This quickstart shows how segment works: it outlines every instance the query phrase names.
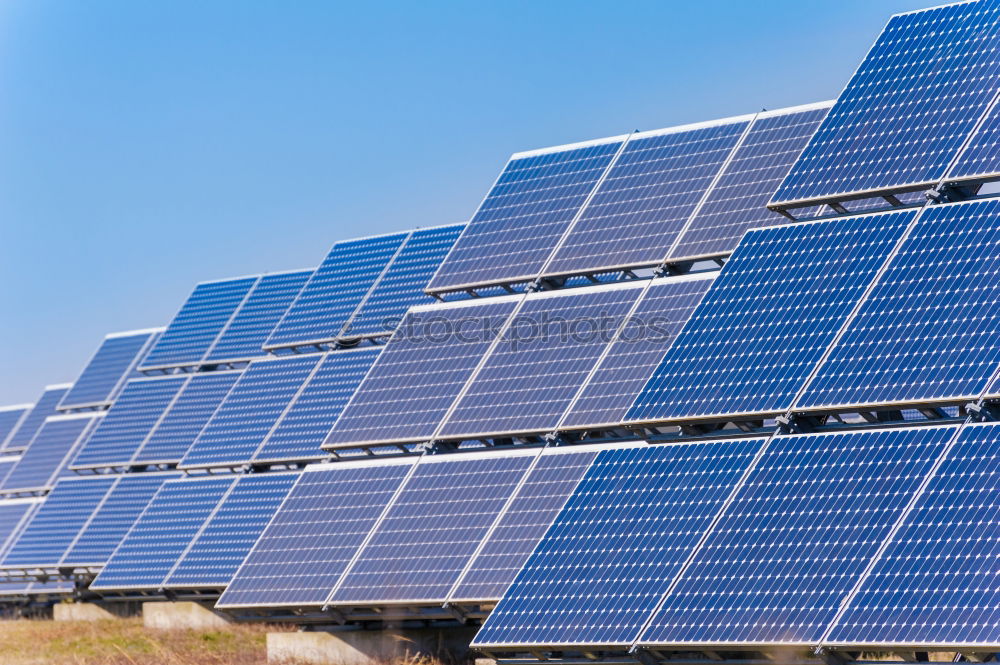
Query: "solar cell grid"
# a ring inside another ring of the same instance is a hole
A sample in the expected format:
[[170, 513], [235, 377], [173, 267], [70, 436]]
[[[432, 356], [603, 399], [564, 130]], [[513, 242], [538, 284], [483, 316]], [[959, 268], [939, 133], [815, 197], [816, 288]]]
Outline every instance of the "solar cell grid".
[[36, 509], [42, 499], [31, 498], [29, 499], [8, 499], [0, 500], [0, 561], [18, 536], [24, 525]]
[[154, 329], [112, 334], [106, 337], [70, 390], [63, 396], [58, 408], [62, 410], [106, 405], [114, 400], [128, 378], [135, 373], [134, 369], [151, 342], [163, 329]]
[[682, 418], [777, 413], [790, 407], [797, 393], [915, 216], [913, 211], [900, 212], [773, 227], [748, 232], [627, 413], [626, 421], [647, 422]]
[[30, 443], [35, 435], [42, 426], [48, 416], [57, 414], [56, 408], [67, 391], [71, 388], [72, 384], [58, 384], [46, 387], [39, 399], [6, 441], [2, 450], [4, 453], [24, 450]]
[[468, 225], [429, 283], [428, 291], [456, 290], [465, 285], [532, 280], [540, 273], [548, 257], [622, 146], [625, 136], [531, 152], [515, 154], [509, 161]]
[[727, 120], [630, 135], [621, 153], [575, 223], [571, 227], [544, 268], [544, 274], [563, 274], [601, 268], [660, 264], [750, 124], [752, 115]]
[[413, 466], [414, 459], [397, 459], [374, 462], [343, 462], [331, 465], [316, 465], [305, 470], [238, 570], [217, 603], [217, 607], [266, 606], [322, 606], [347, 566]]
[[774, 196], [771, 204], [794, 205], [810, 199], [832, 198], [894, 187], [919, 187], [935, 183], [944, 176], [947, 168], [1000, 87], [1000, 52], [992, 47], [1000, 35], [1000, 7], [991, 2], [969, 2], [893, 16]]
[[556, 519], [474, 639], [473, 647], [564, 645], [631, 645], [760, 447], [764, 439], [744, 439], [735, 441], [629, 447], [601, 451]]
[[28, 447], [0, 485], [0, 493], [6, 494], [41, 490], [50, 487], [61, 474], [75, 454], [81, 444], [93, 430], [94, 426], [100, 422], [102, 416], [92, 413], [50, 416], [45, 422]]
[[7, 438], [15, 431], [23, 420], [30, 412], [34, 405], [28, 404], [0, 407], [0, 451], [4, 450]]

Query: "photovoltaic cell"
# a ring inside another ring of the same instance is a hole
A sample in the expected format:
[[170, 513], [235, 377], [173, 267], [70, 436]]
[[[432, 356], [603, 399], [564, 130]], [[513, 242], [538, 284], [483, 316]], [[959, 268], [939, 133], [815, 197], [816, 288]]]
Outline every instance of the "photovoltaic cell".
[[117, 478], [105, 475], [85, 478], [60, 479], [4, 557], [1, 566], [6, 567], [53, 567], [57, 565], [66, 551], [111, 487], [115, 484]]
[[748, 232], [626, 415], [626, 421], [652, 421], [694, 417], [773, 413], [787, 409], [911, 221], [914, 211], [874, 215], [767, 228]]
[[528, 295], [524, 304], [512, 320], [441, 429], [441, 436], [463, 438], [505, 433], [553, 430], [571, 401], [641, 293], [641, 283], [634, 282], [621, 286], [569, 291], [556, 294]]
[[667, 279], [650, 285], [632, 315], [626, 320], [603, 359], [573, 403], [569, 412], [560, 424], [561, 429], [605, 425], [618, 425], [673, 341], [713, 282], [710, 274], [691, 278]]
[[1000, 201], [989, 200], [976, 203], [933, 206], [924, 209], [915, 227], [807, 389], [798, 406], [808, 407], [849, 404], [884, 403], [977, 397], [985, 389], [994, 369], [1000, 364], [1000, 212]]
[[414, 231], [353, 316], [342, 334], [343, 338], [351, 338], [392, 334], [410, 306], [431, 302], [430, 298], [424, 294], [423, 290], [465, 226], [460, 224]]
[[749, 125], [750, 116], [698, 126], [672, 129], [633, 135], [577, 221], [571, 228], [543, 270], [547, 275], [621, 266], [654, 265], [662, 262], [703, 196]]
[[13, 405], [15, 406], [0, 407], [0, 452], [4, 449], [3, 445], [8, 437], [14, 432], [22, 421], [31, 410], [34, 405]]
[[180, 477], [178, 473], [137, 473], [118, 476], [101, 476], [114, 478], [118, 481], [109, 489], [98, 508], [80, 532], [75, 541], [59, 562], [62, 567], [75, 566], [99, 566], [105, 563], [154, 495], [166, 481]]
[[198, 364], [241, 304], [248, 293], [258, 281], [257, 276], [199, 283], [146, 357], [141, 362], [139, 370], [144, 370]]
[[187, 377], [174, 375], [162, 378], [147, 378], [133, 379], [127, 383], [121, 394], [72, 462], [73, 469], [128, 464], [140, 446], [149, 434], [171, 402], [187, 381]]
[[248, 462], [321, 359], [321, 354], [294, 356], [284, 358], [253, 361], [242, 374], [180, 462], [182, 467], [190, 467], [239, 464]]
[[266, 275], [262, 276], [206, 356], [206, 361], [224, 361], [245, 360], [265, 355], [263, 345], [273, 329], [313, 272], [308, 270]]
[[241, 374], [238, 370], [191, 374], [167, 411], [132, 459], [132, 464], [175, 463], [180, 461]]
[[0, 493], [41, 490], [50, 487], [61, 474], [75, 454], [80, 444], [100, 421], [100, 416], [89, 414], [84, 415], [50, 416], [33, 439], [31, 444], [8, 474], [0, 487]]
[[930, 185], [940, 179], [1000, 87], [1000, 51], [992, 47], [1000, 37], [1000, 7], [990, 2], [970, 2], [893, 16], [774, 196], [772, 203], [790, 203], [895, 187]]
[[[780, 224], [784, 219], [766, 208], [767, 203], [811, 136], [830, 109], [830, 104], [826, 103], [797, 110], [792, 109], [758, 115], [751, 128], [676, 245], [672, 249], [670, 258], [700, 257], [728, 253], [734, 249], [745, 231], [751, 228]], [[814, 209], [810, 212], [796, 211], [796, 218], [803, 219], [819, 211]]]
[[505, 591], [554, 520], [597, 455], [597, 451], [569, 452], [564, 448], [544, 452], [521, 486], [451, 594], [449, 602], [499, 600]]
[[240, 476], [232, 490], [222, 501], [164, 583], [164, 588], [226, 587], [245, 557], [277, 510], [300, 473], [277, 473], [273, 474], [255, 474]]
[[307, 282], [266, 341], [265, 348], [290, 347], [332, 341], [339, 337], [346, 323], [407, 238], [408, 234], [401, 233], [336, 243]]
[[170, 481], [164, 483], [118, 546], [100, 573], [89, 587], [94, 590], [139, 588], [158, 589], [167, 575], [235, 479], [235, 476], [212, 476]]
[[348, 462], [311, 467], [304, 471], [218, 601], [217, 607], [264, 606], [322, 606], [338, 580], [413, 466], [413, 459], [358, 463]]
[[353, 444], [426, 440], [432, 436], [451, 405], [515, 307], [516, 298], [497, 298], [474, 303], [415, 310], [409, 312], [334, 425], [324, 447], [349, 447]]
[[963, 426], [955, 443], [889, 545], [831, 633], [827, 642], [833, 644], [997, 645], [1000, 641], [1000, 625], [997, 621], [997, 609], [1000, 605], [1000, 572], [996, 565], [1000, 536], [995, 528], [1000, 499], [997, 490], [1000, 472], [1000, 425], [991, 424]]
[[28, 517], [39, 505], [41, 499], [9, 499], [0, 501], [0, 561], [9, 548], [17, 538]]
[[816, 644], [933, 465], [957, 428], [941, 427], [775, 437], [656, 614], [639, 641], [650, 644]]
[[66, 393], [71, 388], [71, 384], [61, 384], [46, 387], [42, 395], [6, 442], [2, 452], [8, 452], [24, 450], [28, 446], [35, 435], [42, 426], [48, 416], [58, 414], [56, 408]]
[[321, 360], [319, 367], [254, 455], [254, 462], [321, 459], [327, 455], [320, 449], [328, 432], [380, 353], [380, 349], [376, 347], [352, 351], [332, 351]]
[[108, 335], [72, 387], [64, 396], [59, 405], [59, 409], [67, 409], [100, 406], [112, 402], [140, 359], [151, 339], [157, 335], [158, 331], [146, 330]]
[[631, 447], [601, 451], [556, 519], [474, 639], [473, 646], [510, 645], [622, 645], [632, 643], [764, 441], [760, 438], [732, 441]]
[[949, 179], [959, 179], [997, 174], [1000, 170], [1000, 161], [997, 156], [1000, 145], [1000, 106], [993, 108], [984, 120], [982, 125], [958, 159], [949, 173]]
[[514, 155], [509, 162], [429, 284], [429, 291], [453, 290], [464, 285], [531, 280], [540, 273], [550, 254], [621, 147], [623, 136], [598, 142]]

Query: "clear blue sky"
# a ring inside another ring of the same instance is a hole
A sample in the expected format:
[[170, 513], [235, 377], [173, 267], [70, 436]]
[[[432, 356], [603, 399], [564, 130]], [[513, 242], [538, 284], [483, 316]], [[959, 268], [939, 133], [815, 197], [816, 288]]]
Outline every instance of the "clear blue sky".
[[468, 219], [511, 152], [836, 97], [890, 13], [935, 4], [929, 0], [745, 0], [561, 2], [555, 1], [440, 2], [224, 1], [3, 0], [0, 11], [0, 404], [34, 400], [44, 384], [73, 380], [106, 332], [166, 324], [196, 281], [317, 264], [335, 239]]

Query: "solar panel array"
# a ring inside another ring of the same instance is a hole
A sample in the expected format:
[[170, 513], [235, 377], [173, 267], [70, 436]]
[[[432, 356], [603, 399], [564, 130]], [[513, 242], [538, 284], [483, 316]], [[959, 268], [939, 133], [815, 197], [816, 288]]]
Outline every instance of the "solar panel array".
[[103, 416], [99, 413], [48, 416], [28, 447], [0, 484], [0, 495], [6, 495], [39, 492], [50, 489], [58, 478], [63, 475], [82, 443], [101, 421]]
[[144, 355], [158, 339], [161, 329], [151, 329], [112, 334], [107, 336], [72, 387], [62, 398], [58, 406], [59, 410], [105, 407], [111, 404], [131, 376], [139, 376], [135, 369]]
[[16, 430], [27, 415], [31, 412], [33, 405], [27, 404], [0, 407], [0, 451], [4, 450], [7, 440], [11, 435]]
[[48, 416], [58, 414], [57, 406], [71, 387], [72, 383], [47, 386], [38, 400], [21, 421], [15, 430], [11, 432], [0, 452], [6, 453], [23, 451], [28, 446], [35, 435], [42, 426]]

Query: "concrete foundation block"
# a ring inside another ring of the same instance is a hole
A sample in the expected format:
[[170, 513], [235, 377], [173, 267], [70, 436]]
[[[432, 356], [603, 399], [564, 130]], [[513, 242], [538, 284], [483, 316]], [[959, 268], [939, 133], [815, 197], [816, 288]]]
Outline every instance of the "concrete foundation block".
[[56, 603], [53, 607], [53, 621], [85, 621], [90, 622], [116, 619], [117, 617], [105, 609], [98, 605], [91, 603]]
[[289, 663], [317, 665], [379, 665], [409, 656], [441, 656], [447, 654], [449, 660], [463, 661], [469, 652], [469, 644], [477, 629], [461, 627], [436, 629], [343, 630], [271, 633], [267, 634], [267, 648], [268, 662], [276, 664]]
[[227, 627], [230, 622], [225, 616], [197, 603], [188, 601], [178, 601], [176, 602], [144, 602], [142, 608], [143, 623], [145, 627], [164, 630], [178, 630], [182, 629], [199, 630], [215, 630]]

